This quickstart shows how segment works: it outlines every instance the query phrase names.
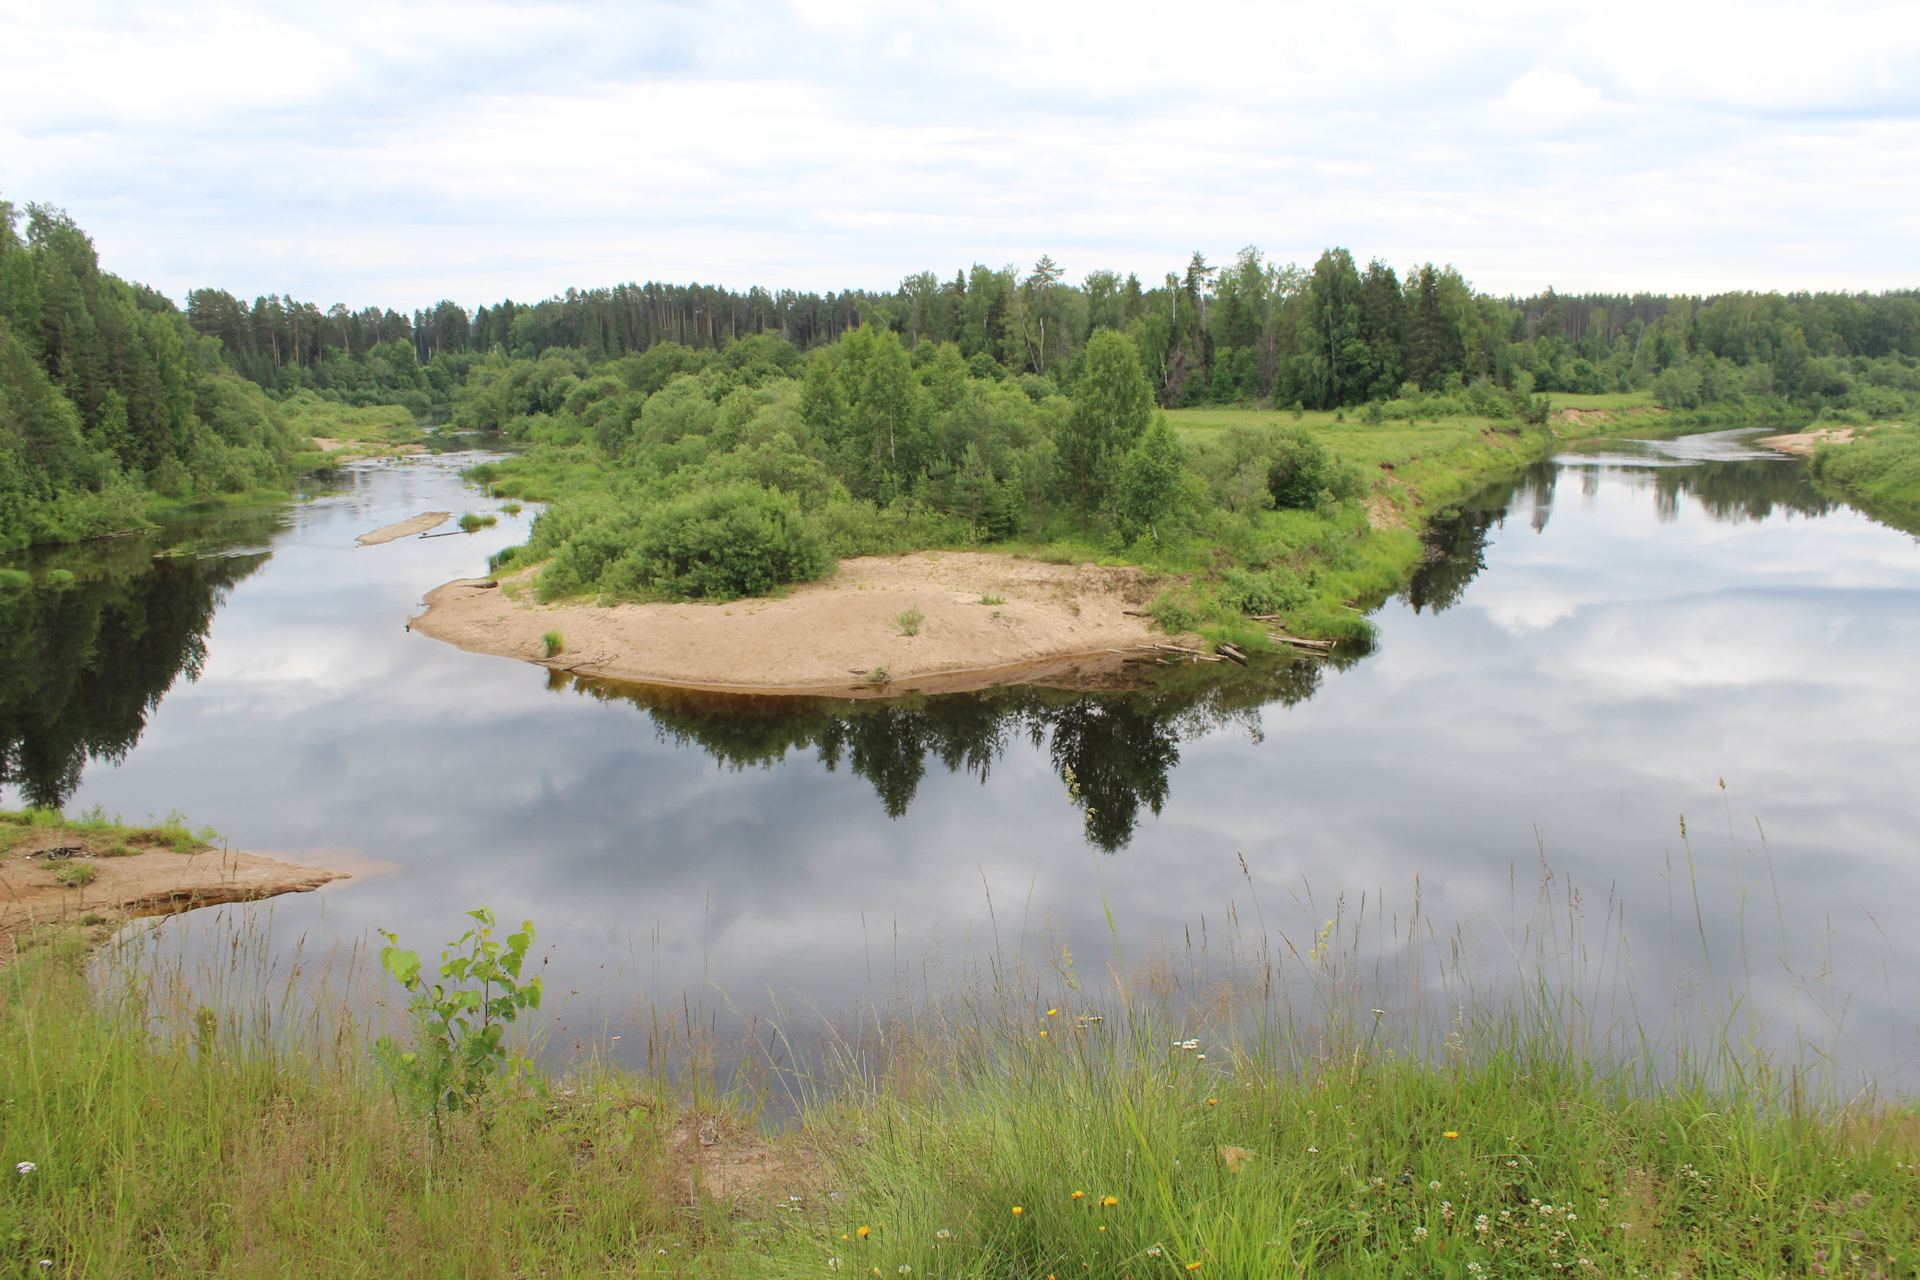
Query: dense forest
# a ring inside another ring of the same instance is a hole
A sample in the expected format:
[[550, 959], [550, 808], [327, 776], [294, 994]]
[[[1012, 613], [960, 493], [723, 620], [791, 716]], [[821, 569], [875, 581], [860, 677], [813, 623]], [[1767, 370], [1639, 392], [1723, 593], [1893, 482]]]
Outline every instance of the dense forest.
[[640, 355], [664, 344], [717, 352], [744, 338], [773, 334], [805, 354], [866, 326], [891, 332], [912, 352], [925, 343], [950, 344], [974, 369], [1071, 392], [1095, 334], [1111, 329], [1131, 339], [1161, 406], [1258, 405], [1315, 409], [1392, 402], [1412, 389], [1466, 400], [1476, 388], [1533, 393], [1648, 390], [1673, 407], [1752, 400], [1875, 417], [1903, 411], [1920, 395], [1920, 294], [1559, 295], [1551, 291], [1523, 299], [1481, 295], [1451, 267], [1416, 265], [1401, 273], [1376, 258], [1363, 269], [1345, 249], [1329, 249], [1309, 268], [1275, 263], [1251, 247], [1226, 266], [1211, 266], [1196, 252], [1184, 270], [1147, 285], [1136, 275], [1098, 269], [1071, 284], [1049, 256], [1024, 272], [1013, 267], [908, 275], [894, 292], [807, 293], [652, 283], [570, 290], [541, 302], [465, 308], [449, 300], [410, 316], [378, 307], [319, 306], [270, 295], [249, 304], [217, 289], [194, 290], [186, 310], [196, 332], [219, 338], [236, 370], [282, 394], [303, 387], [353, 402], [451, 403], [478, 357], [533, 361], [556, 349], [590, 364]]
[[0, 549], [99, 536], [144, 524], [143, 512], [154, 499], [182, 499], [287, 484], [293, 439], [260, 387], [236, 375], [220, 342], [200, 336], [166, 297], [101, 271], [92, 242], [62, 212], [36, 205], [26, 209], [24, 237], [15, 207], [0, 201]]

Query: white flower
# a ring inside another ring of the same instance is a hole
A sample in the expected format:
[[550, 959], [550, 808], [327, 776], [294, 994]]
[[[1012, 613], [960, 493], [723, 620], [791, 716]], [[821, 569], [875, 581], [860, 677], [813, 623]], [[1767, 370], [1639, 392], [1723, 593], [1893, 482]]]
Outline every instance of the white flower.
[[23, 1177], [36, 1172], [38, 1166], [34, 1163], [29, 1161], [23, 1161], [18, 1163], [15, 1167], [16, 1174]]
[[906, 1275], [911, 1274], [912, 1270], [911, 1266], [907, 1264], [901, 1264], [897, 1269], [898, 1274]]
[[951, 1238], [952, 1234], [949, 1229], [943, 1228], [936, 1231], [936, 1238], [942, 1240], [946, 1240]]
[[1145, 1251], [1146, 1256], [1155, 1257], [1161, 1256], [1162, 1250], [1160, 1246], [1156, 1245], [1150, 1247]]
[[837, 1272], [842, 1269], [843, 1263], [838, 1257], [829, 1257], [826, 1262], [827, 1269]]
[[1307, 1154], [1318, 1154], [1318, 1147], [1310, 1146], [1307, 1150]]
[[1429, 1189], [1437, 1191], [1441, 1188], [1441, 1182], [1437, 1181], [1430, 1181], [1428, 1185]]

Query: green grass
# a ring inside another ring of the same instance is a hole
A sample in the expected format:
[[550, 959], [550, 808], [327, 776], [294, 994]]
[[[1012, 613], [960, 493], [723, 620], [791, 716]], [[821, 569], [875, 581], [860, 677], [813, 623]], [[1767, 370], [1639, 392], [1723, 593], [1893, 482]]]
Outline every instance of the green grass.
[[907, 609], [894, 616], [893, 623], [902, 635], [908, 637], [917, 636], [920, 628], [925, 619], [924, 612], [916, 606]]
[[[1635, 1004], [1569, 959], [1587, 950], [1566, 924], [1516, 934], [1504, 984], [1472, 971], [1465, 949], [1402, 927], [1381, 945], [1346, 911], [1296, 941], [1245, 925], [1218, 951], [1111, 957], [1105, 979], [1072, 955], [995, 954], [936, 991], [905, 982], [887, 1010], [819, 1024], [822, 1047], [785, 1074], [751, 1058], [732, 1079], [613, 1070], [593, 1045], [520, 1082], [501, 1078], [476, 1115], [457, 1116], [438, 1147], [372, 1064], [384, 978], [366, 948], [284, 957], [239, 916], [206, 916], [199, 947], [151, 947], [137, 934], [91, 961], [67, 934], [39, 934], [0, 973], [0, 1267], [51, 1275], [710, 1276], [1155, 1277], [1920, 1276], [1920, 1114], [1819, 1073], [1828, 1045], [1765, 1046], [1739, 993], [1676, 993], [1692, 1021], [1676, 1031], [1602, 1013]], [[704, 1129], [767, 1174], [723, 1189], [694, 1135]], [[752, 1121], [784, 1086], [799, 1123], [770, 1141]], [[1573, 920], [1573, 900], [1560, 891], [1537, 918]], [[648, 1047], [669, 1053], [676, 1033], [654, 1025]], [[678, 1043], [711, 1063], [714, 1044]]]
[[1811, 467], [1816, 483], [1845, 497], [1871, 516], [1911, 533], [1920, 534], [1920, 425], [1887, 425], [1859, 433], [1849, 444], [1822, 444], [1812, 458]]
[[543, 633], [542, 640], [546, 657], [551, 658], [558, 656], [565, 651], [564, 637], [559, 630], [551, 630]]

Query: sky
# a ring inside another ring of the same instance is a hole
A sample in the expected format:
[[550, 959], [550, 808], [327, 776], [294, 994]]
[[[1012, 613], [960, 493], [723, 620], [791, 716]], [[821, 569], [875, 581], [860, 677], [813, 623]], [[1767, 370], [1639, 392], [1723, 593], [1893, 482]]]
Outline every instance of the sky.
[[0, 0], [0, 199], [61, 205], [94, 237], [107, 268], [180, 297], [194, 286], [395, 308], [537, 299], [569, 288], [649, 280], [805, 289], [892, 289], [905, 274], [1055, 259], [1073, 280], [1101, 267], [1158, 279], [1198, 250], [1217, 263], [1252, 244], [1277, 261], [1309, 262], [1331, 244], [1394, 264], [1449, 262], [1488, 292], [1914, 287], [1920, 277], [1920, 4], [1555, 3], [1229, 2], [894, 0], [363, 3], [287, 6]]

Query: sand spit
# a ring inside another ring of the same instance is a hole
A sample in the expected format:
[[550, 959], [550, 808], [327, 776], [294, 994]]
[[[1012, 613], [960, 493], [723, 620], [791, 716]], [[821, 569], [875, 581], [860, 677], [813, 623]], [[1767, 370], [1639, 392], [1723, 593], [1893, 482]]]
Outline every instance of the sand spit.
[[[295, 865], [244, 852], [207, 849], [184, 855], [164, 846], [136, 850], [129, 856], [101, 857], [72, 832], [48, 832], [45, 838], [15, 846], [0, 862], [0, 940], [40, 925], [81, 923], [116, 926], [128, 918], [165, 914], [225, 903], [251, 901], [293, 892], [307, 892], [348, 876], [342, 872]], [[88, 867], [95, 873], [90, 883], [70, 888], [60, 882], [58, 874], [69, 867]], [[62, 856], [59, 849], [76, 844], [80, 851]]]
[[1757, 444], [1778, 450], [1803, 456], [1810, 455], [1823, 443], [1846, 444], [1856, 439], [1856, 431], [1872, 430], [1870, 428], [1843, 427], [1814, 429], [1799, 433], [1776, 435], [1758, 439]]
[[[538, 605], [527, 572], [447, 583], [426, 596], [427, 611], [411, 627], [462, 649], [518, 658], [579, 675], [747, 692], [826, 692], [860, 695], [955, 691], [1015, 683], [1098, 683], [1118, 670], [1130, 649], [1168, 639], [1143, 612], [1165, 581], [1133, 567], [1056, 565], [992, 552], [929, 552], [845, 560], [830, 580], [798, 586], [782, 597], [707, 604]], [[543, 635], [560, 631], [565, 650], [548, 658]], [[913, 609], [923, 616], [912, 636], [898, 619]]]
[[392, 525], [385, 526], [357, 537], [355, 542], [367, 546], [383, 544], [395, 540], [427, 532], [451, 518], [451, 512], [429, 512]]

